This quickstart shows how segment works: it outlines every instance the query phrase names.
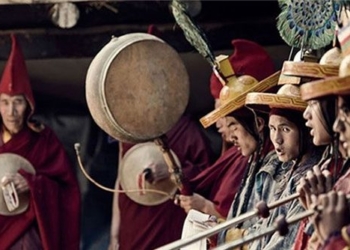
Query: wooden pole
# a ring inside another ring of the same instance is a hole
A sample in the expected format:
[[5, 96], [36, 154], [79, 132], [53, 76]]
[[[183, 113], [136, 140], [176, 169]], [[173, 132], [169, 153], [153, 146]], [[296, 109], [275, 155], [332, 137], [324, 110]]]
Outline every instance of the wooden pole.
[[[63, 3], [72, 2], [70, 3], [81, 2], [98, 2], [100, 1], [92, 0], [1, 0], [0, 3], [0, 5], [6, 5], [25, 4], [50, 4]], [[104, 0], [104, 2], [116, 2], [117, 0]], [[102, 2], [101, 0], [100, 2]], [[119, 1], [121, 0], [118, 0]]]

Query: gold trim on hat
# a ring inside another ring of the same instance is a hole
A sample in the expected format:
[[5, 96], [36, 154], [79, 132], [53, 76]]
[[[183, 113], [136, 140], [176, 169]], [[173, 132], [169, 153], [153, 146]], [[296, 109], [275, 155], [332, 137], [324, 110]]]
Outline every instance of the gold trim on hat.
[[301, 84], [301, 77], [291, 76], [289, 76], [281, 74], [278, 81], [278, 85], [291, 84]]
[[314, 81], [307, 83], [303, 84], [300, 88], [301, 95], [303, 100], [307, 101], [313, 99], [329, 95], [333, 95], [350, 94], [350, 76], [346, 76], [344, 77], [330, 77], [325, 79]]
[[320, 78], [324, 78], [332, 76], [338, 76], [339, 69], [339, 65], [322, 65], [318, 63], [306, 62], [301, 62], [285, 61], [283, 64], [282, 71], [281, 69], [281, 74], [289, 76], [305, 77]]
[[247, 93], [252, 92], [263, 92], [277, 85], [280, 74], [280, 71], [277, 71], [277, 72], [273, 74], [261, 81], [254, 85], [250, 88], [245, 91], [242, 92], [239, 96], [224, 103], [218, 108], [214, 110], [200, 119], [200, 121], [203, 127], [206, 128], [213, 124], [214, 123], [219, 119], [240, 108], [244, 106]]
[[267, 109], [261, 106], [269, 106], [269, 108], [274, 108], [291, 109], [300, 111], [304, 111], [307, 107], [307, 103], [300, 98], [296, 97], [292, 97], [287, 95], [276, 94], [266, 93], [248, 93], [245, 102], [246, 106], [253, 108], [253, 109], [265, 112], [267, 111]]

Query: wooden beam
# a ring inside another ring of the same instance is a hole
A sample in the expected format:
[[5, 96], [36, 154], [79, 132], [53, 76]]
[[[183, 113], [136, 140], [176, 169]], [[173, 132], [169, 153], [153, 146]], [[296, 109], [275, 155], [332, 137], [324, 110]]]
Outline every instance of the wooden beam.
[[[148, 25], [144, 24], [120, 24], [116, 25], [106, 25], [95, 27], [78, 28], [70, 30], [64, 29], [46, 29], [42, 28], [24, 29], [0, 30], [0, 44], [8, 46], [0, 46], [0, 60], [7, 58], [10, 45], [9, 33], [13, 33], [17, 34], [26, 58], [34, 59], [47, 58], [93, 57], [103, 46], [109, 42], [112, 36], [119, 36], [130, 33], [139, 32], [147, 32]], [[198, 23], [205, 33], [213, 50], [232, 49], [231, 39], [243, 38], [255, 41], [264, 46], [276, 45], [280, 45], [284, 44], [278, 33], [273, 20], [261, 20], [258, 27], [257, 20], [248, 22], [203, 23]], [[162, 36], [161, 38], [172, 46], [179, 52], [186, 52], [195, 51], [185, 38], [182, 30], [173, 23], [159, 24], [156, 26], [161, 32]], [[264, 30], [263, 33], [258, 31]]]
[[[5, 60], [8, 56], [10, 45], [9, 33], [15, 33], [21, 44], [23, 51], [27, 59], [51, 58], [92, 57], [96, 55], [101, 48], [109, 42], [112, 36], [119, 36], [130, 33], [139, 32], [147, 32], [148, 25], [142, 24], [120, 24], [118, 25], [107, 25], [95, 27], [82, 28], [78, 28], [70, 30], [62, 29], [45, 29], [44, 28], [0, 30], [0, 44], [5, 45], [0, 47], [0, 60]], [[278, 34], [273, 21], [265, 21], [261, 20], [258, 27], [254, 21], [237, 23], [232, 22], [220, 23], [199, 23], [205, 33], [213, 50], [232, 49], [231, 40], [233, 39], [242, 38], [254, 41], [264, 46], [279, 45], [285, 44]], [[185, 38], [183, 32], [180, 28], [168, 23], [157, 25], [162, 35], [162, 39], [172, 46], [179, 52], [186, 52], [195, 51]], [[264, 30], [263, 33], [258, 31]], [[245, 29], [240, 28], [245, 26]]]
[[116, 0], [105, 0], [101, 1], [91, 0], [1, 0], [0, 3], [0, 5], [6, 5], [25, 4], [47, 4], [64, 3], [69, 2], [73, 3], [78, 2], [116, 2]]

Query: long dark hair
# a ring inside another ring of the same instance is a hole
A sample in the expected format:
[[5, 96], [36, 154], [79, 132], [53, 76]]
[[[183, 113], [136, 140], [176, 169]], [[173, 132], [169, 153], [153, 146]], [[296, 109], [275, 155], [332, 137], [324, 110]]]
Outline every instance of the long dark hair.
[[[254, 121], [249, 123], [250, 127], [253, 132], [250, 132], [257, 141], [258, 143], [257, 149], [255, 151], [251, 156], [246, 167], [243, 180], [237, 193], [233, 202], [232, 209], [232, 217], [237, 216], [238, 210], [239, 205], [242, 197], [240, 196], [245, 186], [249, 176], [251, 176], [250, 181], [247, 186], [247, 191], [243, 198], [243, 202], [242, 207], [240, 212], [242, 213], [246, 212], [250, 197], [252, 193], [255, 181], [255, 176], [258, 172], [261, 167], [266, 156], [270, 152], [271, 146], [271, 142], [269, 138], [269, 133], [267, 125], [268, 115], [263, 113], [253, 111], [249, 109], [254, 115]], [[262, 118], [265, 122], [265, 124], [262, 133], [258, 133], [257, 124], [257, 117]], [[241, 120], [238, 118], [239, 122], [244, 120], [240, 116]], [[242, 224], [237, 225], [238, 228], [242, 226]], [[247, 124], [248, 120], [245, 120], [245, 124]], [[243, 126], [245, 125], [241, 123]]]
[[328, 97], [318, 99], [320, 106], [322, 117], [321, 122], [325, 122], [324, 126], [327, 132], [331, 137], [331, 141], [328, 154], [330, 159], [334, 160], [334, 165], [333, 178], [335, 182], [343, 173], [344, 169], [337, 170], [340, 164], [339, 162], [338, 162], [341, 155], [339, 151], [339, 134], [334, 132], [333, 129], [333, 124], [336, 119], [337, 113], [337, 97], [335, 96], [326, 96]]

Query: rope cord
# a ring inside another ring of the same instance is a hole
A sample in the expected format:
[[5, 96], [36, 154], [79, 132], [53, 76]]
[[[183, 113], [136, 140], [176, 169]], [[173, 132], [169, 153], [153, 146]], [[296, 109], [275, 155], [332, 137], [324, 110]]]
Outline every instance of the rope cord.
[[126, 190], [114, 189], [106, 187], [94, 180], [86, 171], [82, 163], [82, 161], [80, 155], [80, 145], [79, 143], [75, 143], [74, 146], [78, 162], [78, 164], [82, 172], [87, 179], [95, 185], [101, 189], [105, 191], [116, 193], [121, 193], [140, 192], [148, 192], [155, 193], [167, 196], [170, 198], [168, 199], [173, 199], [175, 198], [171, 195], [165, 192], [153, 189], [132, 189]]

